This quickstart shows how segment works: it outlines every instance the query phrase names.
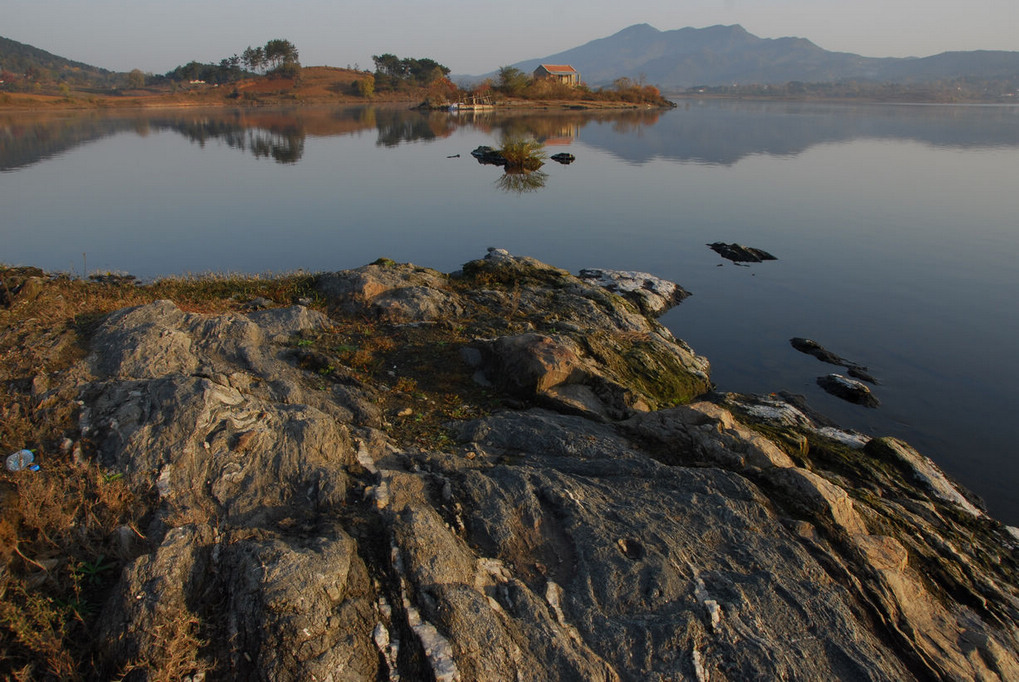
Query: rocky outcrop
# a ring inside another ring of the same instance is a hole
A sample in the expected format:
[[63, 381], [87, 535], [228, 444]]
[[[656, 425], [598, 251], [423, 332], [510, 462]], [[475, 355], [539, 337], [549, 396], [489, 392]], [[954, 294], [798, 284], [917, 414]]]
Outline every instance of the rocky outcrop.
[[[92, 338], [81, 423], [96, 458], [154, 500], [153, 514], [104, 608], [103, 670], [141, 680], [167, 676], [265, 680], [477, 680], [1016, 679], [1019, 674], [1019, 564], [1014, 537], [971, 502], [934, 464], [901, 442], [840, 433], [779, 398], [709, 394], [708, 363], [661, 327], [642, 305], [556, 268], [496, 250], [452, 276], [387, 261], [318, 279], [328, 316], [300, 306], [218, 315], [191, 315], [167, 300], [111, 314]], [[439, 438], [421, 445], [385, 409], [403, 370], [429, 356], [410, 356], [421, 337], [423, 352], [450, 352], [433, 368], [443, 392], [499, 398], [447, 423]], [[334, 341], [351, 325], [367, 340], [390, 334], [384, 363], [342, 366], [352, 343]]]
[[763, 250], [734, 243], [715, 242], [707, 246], [724, 258], [737, 263], [757, 263], [770, 260], [778, 260], [775, 256]]
[[643, 313], [653, 316], [660, 315], [681, 302], [691, 294], [675, 283], [654, 276], [650, 273], [591, 268], [582, 270], [577, 274], [581, 280], [604, 288], [611, 292], [618, 293], [636, 303]]

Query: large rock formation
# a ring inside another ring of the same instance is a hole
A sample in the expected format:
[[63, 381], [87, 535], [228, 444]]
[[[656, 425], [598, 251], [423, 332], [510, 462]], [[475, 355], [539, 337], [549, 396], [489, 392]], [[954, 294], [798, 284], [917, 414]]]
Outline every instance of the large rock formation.
[[[158, 497], [151, 522], [104, 609], [104, 669], [144, 680], [170, 668], [195, 679], [307, 680], [478, 680], [1019, 679], [1019, 573], [1015, 538], [983, 513], [928, 460], [902, 442], [839, 432], [780, 399], [709, 394], [708, 364], [644, 312], [647, 306], [538, 262], [495, 251], [452, 276], [386, 261], [319, 279], [327, 315], [298, 306], [216, 316], [188, 314], [167, 300], [111, 314], [93, 338], [82, 423], [100, 461]], [[422, 446], [406, 435], [386, 400], [408, 372], [425, 377], [429, 362], [448, 393], [479, 391], [505, 407], [470, 410]], [[342, 362], [358, 356], [349, 343], [327, 341], [343, 325], [367, 325], [387, 361], [364, 372]]]

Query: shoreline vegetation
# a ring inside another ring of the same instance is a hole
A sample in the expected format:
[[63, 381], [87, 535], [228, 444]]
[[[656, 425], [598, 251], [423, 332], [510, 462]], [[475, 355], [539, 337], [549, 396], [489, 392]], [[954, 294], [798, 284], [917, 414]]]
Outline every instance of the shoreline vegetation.
[[[526, 670], [536, 678], [646, 679], [659, 676], [767, 678], [781, 672], [795, 678], [970, 679], [1008, 675], [1019, 667], [1019, 532], [991, 518], [929, 460], [899, 441], [839, 430], [789, 397], [713, 393], [708, 363], [655, 319], [689, 294], [646, 273], [569, 272], [492, 248], [451, 275], [382, 258], [367, 266], [334, 273], [170, 278], [142, 284], [127, 276], [96, 273], [85, 279], [24, 267], [0, 267], [0, 437], [5, 453], [32, 450], [39, 471], [0, 471], [0, 675], [14, 679], [179, 679], [188, 676], [312, 679], [345, 664], [363, 679], [503, 679]], [[633, 656], [632, 641], [644, 642], [646, 656]]]
[[[138, 69], [121, 74], [66, 59], [16, 41], [0, 37], [0, 110], [35, 110], [190, 107], [248, 107], [316, 104], [413, 103], [422, 108], [451, 109], [459, 105], [551, 109], [646, 108], [676, 106], [642, 76], [638, 78], [622, 77], [603, 87], [590, 87], [584, 82], [562, 82], [550, 74], [532, 76], [513, 66], [501, 66], [495, 75], [478, 82], [451, 82], [449, 68], [429, 58], [402, 58], [390, 53], [373, 55], [374, 71], [359, 67], [302, 66], [297, 46], [281, 37], [210, 63], [191, 61], [163, 74], [145, 73]], [[810, 82], [793, 81], [782, 84], [697, 85], [668, 95], [680, 99], [711, 97], [805, 101], [929, 103], [1015, 103], [1015, 93], [1002, 81], [988, 77], [960, 77], [925, 83], [903, 84], [864, 81]]]
[[619, 110], [675, 107], [675, 102], [702, 99], [724, 99], [850, 103], [981, 104], [1019, 104], [1009, 99], [991, 99], [924, 88], [903, 88], [892, 86], [853, 87], [835, 84], [789, 84], [782, 86], [696, 87], [664, 96], [651, 86], [623, 78], [612, 87], [595, 90], [549, 85], [527, 91], [512, 89], [513, 95], [492, 86], [463, 90], [444, 79], [433, 87], [407, 86], [384, 88], [372, 87], [370, 95], [363, 94], [364, 82], [376, 80], [371, 72], [333, 67], [301, 67], [299, 78], [269, 75], [246, 78], [227, 84], [189, 83], [175, 87], [168, 86], [125, 88], [109, 91], [90, 89], [67, 89], [62, 93], [53, 88], [42, 88], [26, 92], [0, 91], [0, 112], [38, 112], [68, 110], [112, 110], [194, 108], [256, 108], [368, 104], [403, 105], [425, 109], [444, 109], [463, 101], [485, 101], [489, 110]]
[[429, 109], [442, 109], [462, 101], [482, 99], [498, 109], [623, 109], [673, 106], [655, 87], [621, 78], [612, 87], [593, 90], [583, 85], [572, 87], [551, 83], [534, 83], [520, 73], [523, 85], [518, 83], [508, 86], [487, 82], [470, 87], [454, 86], [438, 64], [432, 81], [401, 80], [383, 73], [324, 66], [291, 68], [286, 73], [248, 74], [231, 82], [215, 83], [199, 79], [166, 82], [165, 77], [150, 84], [115, 89], [69, 88], [66, 84], [34, 87], [24, 91], [0, 90], [0, 110], [42, 111], [68, 109], [91, 109], [252, 107], [378, 104], [404, 104]]
[[375, 71], [324, 66], [302, 67], [297, 47], [286, 39], [275, 39], [213, 63], [188, 62], [164, 74], [146, 74], [137, 69], [122, 75], [70, 61], [26, 45], [0, 38], [0, 109], [217, 106], [262, 106], [334, 103], [415, 102], [422, 108], [451, 109], [468, 101], [493, 106], [524, 100], [540, 107], [595, 108], [662, 107], [673, 106], [658, 90], [641, 79], [619, 78], [609, 87], [589, 88], [585, 82], [564, 83], [553, 77], [531, 76], [510, 65], [499, 69], [498, 76], [475, 83], [453, 83], [449, 78], [450, 69], [430, 58], [399, 57], [390, 53], [372, 56]]

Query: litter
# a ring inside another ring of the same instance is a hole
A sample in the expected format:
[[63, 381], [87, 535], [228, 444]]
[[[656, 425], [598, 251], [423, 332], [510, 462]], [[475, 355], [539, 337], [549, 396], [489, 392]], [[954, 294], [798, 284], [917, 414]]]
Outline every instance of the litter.
[[33, 471], [37, 471], [40, 469], [39, 465], [34, 463], [35, 456], [32, 450], [23, 449], [10, 455], [6, 459], [6, 466], [8, 470], [14, 472], [26, 469]]

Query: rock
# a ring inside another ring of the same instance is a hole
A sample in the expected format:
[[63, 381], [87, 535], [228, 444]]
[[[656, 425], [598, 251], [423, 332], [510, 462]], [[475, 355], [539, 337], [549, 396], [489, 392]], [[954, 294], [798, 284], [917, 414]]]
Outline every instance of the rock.
[[708, 245], [711, 249], [724, 258], [737, 263], [753, 263], [771, 260], [777, 260], [776, 257], [765, 251], [756, 248], [748, 247], [735, 243], [728, 244], [720, 242], [716, 242]]
[[867, 368], [851, 361], [845, 359], [826, 349], [814, 340], [798, 337], [790, 338], [790, 343], [796, 350], [813, 356], [825, 363], [844, 366], [850, 376], [875, 385], [879, 383], [872, 375], [868, 373]]
[[36, 300], [43, 289], [45, 273], [41, 269], [33, 267], [0, 267], [0, 306], [9, 306], [15, 301], [27, 302]]
[[480, 164], [505, 166], [507, 162], [506, 158], [497, 150], [489, 146], [482, 145], [478, 147], [471, 152], [472, 156], [477, 159]]
[[790, 339], [790, 343], [794, 349], [814, 357], [824, 362], [835, 365], [844, 365], [845, 363], [841, 357], [829, 351], [815, 341], [805, 338], [795, 337]]
[[[824, 434], [825, 425], [790, 399], [710, 394], [706, 363], [628, 300], [555, 268], [497, 250], [465, 267], [452, 286], [441, 274], [384, 262], [320, 279], [334, 318], [299, 307], [199, 316], [162, 301], [113, 313], [96, 329], [88, 358], [50, 382], [80, 381], [81, 434], [74, 436], [107, 471], [121, 473], [135, 498], [151, 506], [147, 527], [119, 529], [107, 540], [124, 562], [97, 619], [101, 649], [88, 653], [99, 677], [222, 679], [466, 680], [869, 679], [1013, 679], [1019, 667], [1019, 564], [1014, 533], [979, 511], [930, 461], [899, 440], [877, 439], [861, 449]], [[460, 393], [472, 418], [451, 419], [441, 439], [425, 440], [393, 418], [389, 368], [323, 385], [329, 346], [294, 349], [294, 339], [323, 336], [330, 325], [363, 324], [364, 314], [377, 315], [374, 333], [392, 333], [403, 343], [461, 344], [421, 361], [443, 362], [441, 394]], [[448, 295], [463, 316], [427, 326], [388, 321], [377, 304], [418, 287]], [[475, 370], [489, 374], [491, 401], [468, 406]]]
[[858, 366], [852, 365], [847, 367], [847, 372], [849, 376], [874, 385], [880, 384], [874, 376], [867, 372], [865, 368]]
[[875, 408], [879, 406], [880, 402], [872, 393], [868, 387], [859, 381], [853, 380], [838, 374], [830, 374], [817, 378], [817, 384], [829, 393], [850, 402], [868, 407]]
[[[853, 431], [839, 428], [807, 408], [801, 395], [794, 400], [792, 396], [781, 398], [777, 395], [759, 396], [728, 394], [726, 398], [726, 404], [738, 409], [742, 415], [753, 420], [761, 420], [773, 426], [792, 427], [797, 430], [788, 434], [793, 441], [800, 444], [802, 435], [796, 432], [804, 431], [837, 441], [852, 449], [861, 449], [871, 440], [869, 436]], [[802, 450], [806, 447], [798, 445], [797, 449]]]
[[445, 317], [457, 317], [462, 311], [456, 296], [446, 290], [447, 280], [441, 273], [409, 264], [398, 264], [381, 259], [373, 264], [352, 270], [321, 275], [316, 282], [316, 288], [333, 309], [349, 313], [369, 312], [384, 321], [400, 323], [430, 321]]
[[539, 335], [534, 333], [500, 338], [490, 344], [483, 345], [492, 359], [486, 374], [491, 381], [497, 381], [507, 390], [519, 396], [530, 396], [571, 380], [579, 380], [584, 371], [584, 364], [580, 357], [580, 347], [567, 337]]
[[633, 417], [624, 424], [625, 428], [643, 440], [652, 439], [666, 449], [668, 461], [690, 463], [700, 460], [721, 465], [728, 469], [741, 470], [749, 468], [793, 467], [790, 457], [772, 442], [737, 423], [730, 412], [710, 403], [700, 402], [686, 406], [662, 410]]
[[633, 300], [646, 315], [659, 316], [688, 297], [691, 294], [675, 283], [659, 278], [649, 273], [601, 269], [582, 269], [577, 276], [583, 281], [599, 286]]
[[929, 458], [923, 456], [907, 444], [898, 439], [885, 437], [871, 440], [867, 447], [868, 454], [893, 461], [906, 468], [915, 479], [925, 486], [927, 490], [942, 500], [958, 506], [962, 511], [974, 517], [981, 517], [984, 513], [967, 499], [959, 490], [936, 466]]
[[563, 153], [558, 153], [551, 156], [550, 159], [564, 165], [570, 164], [576, 160], [576, 158], [573, 154], [562, 152]]

